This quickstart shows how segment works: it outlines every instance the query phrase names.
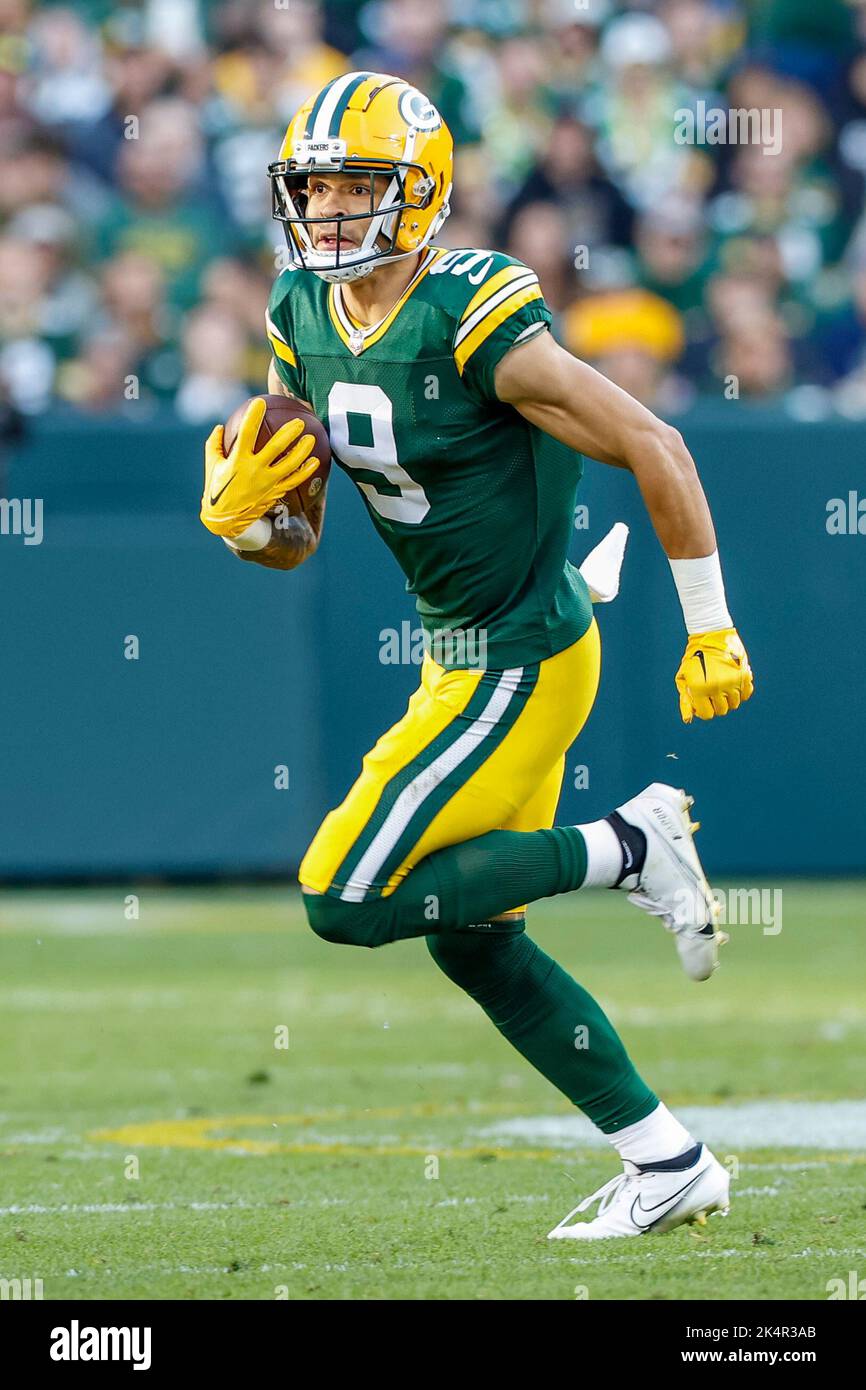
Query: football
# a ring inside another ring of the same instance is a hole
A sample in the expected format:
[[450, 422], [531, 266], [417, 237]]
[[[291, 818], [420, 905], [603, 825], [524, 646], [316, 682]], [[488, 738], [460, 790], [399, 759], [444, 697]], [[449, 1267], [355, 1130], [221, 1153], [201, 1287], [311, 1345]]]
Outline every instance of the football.
[[[259, 429], [255, 448], [259, 449], [285, 424], [297, 418], [303, 419], [305, 432], [315, 435], [316, 443], [313, 454], [319, 461], [319, 467], [305, 482], [289, 492], [279, 505], [286, 505], [293, 514], [299, 509], [307, 512], [311, 503], [320, 495], [329, 475], [331, 464], [331, 448], [326, 428], [307, 404], [295, 397], [278, 394], [264, 394], [260, 397], [266, 402], [266, 411]], [[224, 451], [228, 454], [236, 438], [242, 418], [250, 403], [246, 401], [234, 411], [225, 424], [224, 437]], [[274, 515], [277, 509], [273, 509], [268, 515]]]

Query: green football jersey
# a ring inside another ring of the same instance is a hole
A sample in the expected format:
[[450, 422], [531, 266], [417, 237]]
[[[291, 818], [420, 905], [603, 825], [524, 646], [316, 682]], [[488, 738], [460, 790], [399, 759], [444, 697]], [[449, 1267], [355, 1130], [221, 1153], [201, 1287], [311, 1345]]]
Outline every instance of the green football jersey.
[[559, 652], [584, 634], [593, 617], [587, 587], [567, 555], [583, 458], [536, 428], [494, 394], [494, 370], [510, 347], [547, 327], [552, 319], [533, 271], [512, 257], [488, 250], [430, 248], [402, 297], [381, 323], [366, 329], [356, 324], [346, 309], [341, 288], [301, 269], [284, 270], [273, 286], [266, 325], [277, 369], [288, 390], [309, 401], [329, 431], [334, 457], [359, 489], [372, 521], [405, 574], [425, 632], [425, 645], [443, 666], [501, 669], [532, 663]]

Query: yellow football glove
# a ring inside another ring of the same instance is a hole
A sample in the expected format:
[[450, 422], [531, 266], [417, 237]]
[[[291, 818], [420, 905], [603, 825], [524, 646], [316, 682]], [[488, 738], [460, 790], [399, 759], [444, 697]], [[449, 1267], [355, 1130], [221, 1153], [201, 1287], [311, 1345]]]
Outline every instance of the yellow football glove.
[[310, 454], [316, 443], [314, 435], [305, 433], [302, 419], [293, 420], [283, 424], [257, 452], [255, 446], [267, 403], [260, 397], [251, 401], [242, 419], [235, 442], [228, 456], [224, 453], [224, 427], [217, 424], [205, 444], [205, 482], [200, 518], [205, 527], [215, 535], [234, 538], [276, 506], [286, 493], [307, 480], [319, 465], [320, 460]]
[[700, 719], [708, 720], [725, 714], [750, 698], [753, 692], [753, 677], [746, 652], [735, 628], [730, 628], [689, 636], [686, 650], [676, 677], [681, 717], [687, 725], [695, 715]]

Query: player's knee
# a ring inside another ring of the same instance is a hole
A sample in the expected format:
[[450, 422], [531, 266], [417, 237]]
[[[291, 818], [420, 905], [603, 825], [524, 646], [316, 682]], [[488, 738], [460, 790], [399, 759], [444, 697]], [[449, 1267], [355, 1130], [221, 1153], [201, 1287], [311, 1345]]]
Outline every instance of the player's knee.
[[433, 960], [448, 978], [469, 993], [473, 993], [501, 976], [511, 974], [525, 950], [527, 939], [524, 934], [524, 923], [521, 918], [510, 929], [496, 930], [466, 930], [447, 932], [426, 936], [426, 943]]
[[386, 925], [379, 900], [362, 903], [347, 902], [326, 894], [303, 894], [303, 900], [309, 923], [313, 931], [324, 940], [334, 943], [373, 947], [383, 944], [390, 938], [386, 935]]
[[435, 935], [428, 935], [425, 940], [429, 953], [439, 968], [450, 978], [454, 978], [453, 970], [459, 970], [460, 964], [463, 957], [463, 951], [459, 943], [459, 937], [457, 933], [440, 933]]
[[464, 932], [444, 932], [426, 937], [426, 944], [434, 961], [447, 977], [460, 987], [469, 990], [485, 975], [491, 955], [495, 953], [495, 944], [486, 936]]
[[341, 944], [355, 944], [355, 933], [357, 920], [352, 910], [354, 904], [346, 904], [326, 894], [310, 894], [304, 893], [303, 900], [310, 928], [323, 940]]

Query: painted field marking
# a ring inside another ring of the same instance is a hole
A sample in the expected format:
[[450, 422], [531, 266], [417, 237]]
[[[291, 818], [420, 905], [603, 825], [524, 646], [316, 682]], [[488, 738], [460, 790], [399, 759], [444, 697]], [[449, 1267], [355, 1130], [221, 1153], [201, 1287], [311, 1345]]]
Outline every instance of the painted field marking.
[[[350, 1110], [343, 1107], [316, 1112], [275, 1115], [201, 1116], [143, 1122], [89, 1132], [88, 1139], [128, 1146], [218, 1151], [247, 1156], [264, 1156], [281, 1153], [338, 1154], [345, 1156], [426, 1156], [433, 1149], [441, 1158], [556, 1159], [579, 1150], [608, 1148], [608, 1140], [586, 1119], [578, 1114], [526, 1116], [514, 1102], [483, 1102], [472, 1106], [419, 1102], [407, 1105]], [[767, 1101], [727, 1105], [681, 1108], [680, 1117], [697, 1135], [718, 1146], [739, 1146], [751, 1149], [793, 1148], [823, 1151], [827, 1161], [866, 1162], [866, 1103], [850, 1102]], [[330, 1139], [303, 1139], [302, 1130], [324, 1124], [368, 1123], [376, 1119], [397, 1120], [462, 1118], [470, 1124], [481, 1115], [498, 1116], [498, 1121], [483, 1128], [470, 1127], [467, 1132], [476, 1141], [459, 1147], [377, 1140], [362, 1142], [340, 1135]], [[238, 1131], [269, 1126], [302, 1131], [292, 1139], [243, 1138]], [[515, 1147], [515, 1141], [547, 1141], [530, 1147]]]

